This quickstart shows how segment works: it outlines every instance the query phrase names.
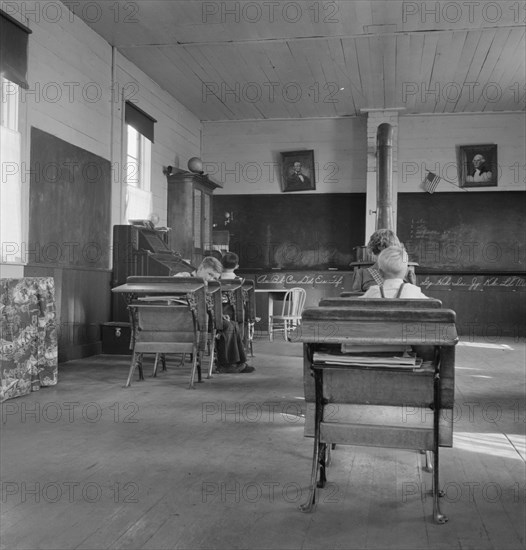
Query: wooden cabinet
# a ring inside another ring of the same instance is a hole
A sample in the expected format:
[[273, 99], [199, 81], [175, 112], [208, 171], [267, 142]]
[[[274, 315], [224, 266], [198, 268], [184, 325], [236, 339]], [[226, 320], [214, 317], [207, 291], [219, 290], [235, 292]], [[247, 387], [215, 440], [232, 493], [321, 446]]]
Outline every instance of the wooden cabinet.
[[203, 256], [203, 252], [212, 247], [212, 194], [215, 189], [222, 186], [205, 175], [180, 170], [167, 176], [168, 186], [167, 224], [171, 229], [169, 236], [169, 247], [173, 250], [180, 253], [184, 259], [189, 260], [195, 267], [199, 264]]

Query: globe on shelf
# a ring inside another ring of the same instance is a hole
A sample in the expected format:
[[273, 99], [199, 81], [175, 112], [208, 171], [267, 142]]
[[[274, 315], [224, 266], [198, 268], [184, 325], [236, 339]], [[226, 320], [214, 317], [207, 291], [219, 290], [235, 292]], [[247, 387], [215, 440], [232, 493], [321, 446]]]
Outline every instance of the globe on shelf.
[[192, 157], [188, 162], [188, 169], [192, 172], [202, 174], [203, 172], [203, 166], [202, 161], [200, 158], [196, 157]]

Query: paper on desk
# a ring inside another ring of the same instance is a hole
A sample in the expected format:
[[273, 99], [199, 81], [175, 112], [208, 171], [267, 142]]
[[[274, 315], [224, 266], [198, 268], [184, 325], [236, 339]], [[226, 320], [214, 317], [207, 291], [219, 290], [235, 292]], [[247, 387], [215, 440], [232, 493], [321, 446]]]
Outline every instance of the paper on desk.
[[179, 297], [166, 295], [167, 296], [161, 295], [159, 296], [150, 296], [140, 297], [136, 300], [139, 301], [154, 303], [156, 302], [159, 303], [175, 303], [179, 304], [188, 305], [188, 301]]
[[408, 349], [408, 345], [391, 345], [387, 344], [377, 345], [372, 344], [370, 345], [358, 345], [345, 343], [341, 343], [341, 353], [366, 353], [371, 352], [394, 353], [398, 353], [402, 354]]
[[360, 366], [397, 367], [395, 368], [419, 368], [423, 361], [415, 356], [392, 356], [394, 357], [379, 356], [338, 355], [316, 352], [313, 355], [313, 362], [317, 363], [334, 364]]

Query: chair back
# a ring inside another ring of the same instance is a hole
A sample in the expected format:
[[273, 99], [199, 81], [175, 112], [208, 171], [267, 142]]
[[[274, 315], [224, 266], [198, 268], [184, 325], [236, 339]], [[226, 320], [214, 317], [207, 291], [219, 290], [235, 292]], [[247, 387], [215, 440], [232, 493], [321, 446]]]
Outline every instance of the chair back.
[[306, 289], [298, 287], [294, 287], [287, 291], [285, 295], [283, 305], [282, 312], [282, 316], [293, 317], [301, 317], [305, 305], [306, 297]]

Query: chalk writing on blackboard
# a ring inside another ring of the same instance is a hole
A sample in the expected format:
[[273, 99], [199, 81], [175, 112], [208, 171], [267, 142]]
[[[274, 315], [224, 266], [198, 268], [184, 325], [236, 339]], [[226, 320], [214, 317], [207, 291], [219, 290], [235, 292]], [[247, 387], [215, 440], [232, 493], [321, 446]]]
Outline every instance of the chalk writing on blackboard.
[[410, 239], [435, 238], [439, 238], [442, 232], [435, 230], [431, 230], [427, 227], [425, 219], [421, 218], [411, 219], [410, 230]]
[[263, 285], [267, 284], [278, 285], [331, 285], [335, 287], [343, 286], [344, 275], [335, 274], [333, 275], [323, 273], [301, 274], [279, 273], [281, 274], [264, 274], [257, 276], [256, 281], [257, 285]]
[[454, 276], [448, 275], [446, 276], [427, 276], [424, 281], [419, 282], [419, 286], [426, 290], [449, 290], [482, 291], [490, 289], [496, 289], [510, 291], [526, 291], [526, 277], [516, 276]]

